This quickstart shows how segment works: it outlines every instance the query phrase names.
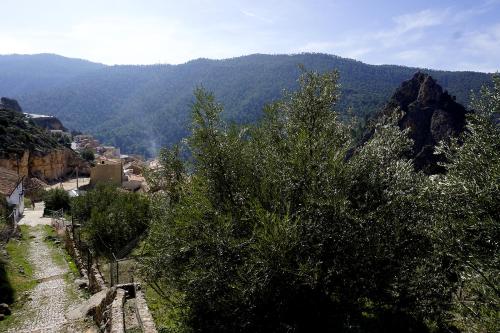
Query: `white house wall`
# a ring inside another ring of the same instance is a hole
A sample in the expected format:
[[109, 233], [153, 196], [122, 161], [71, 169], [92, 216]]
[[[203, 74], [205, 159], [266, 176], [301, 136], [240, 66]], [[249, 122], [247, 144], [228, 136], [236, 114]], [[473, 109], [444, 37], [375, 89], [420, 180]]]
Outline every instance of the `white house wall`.
[[16, 188], [8, 198], [7, 196], [7, 202], [10, 204], [15, 206], [14, 217], [16, 221], [17, 222], [24, 211], [24, 194], [22, 182], [20, 182]]

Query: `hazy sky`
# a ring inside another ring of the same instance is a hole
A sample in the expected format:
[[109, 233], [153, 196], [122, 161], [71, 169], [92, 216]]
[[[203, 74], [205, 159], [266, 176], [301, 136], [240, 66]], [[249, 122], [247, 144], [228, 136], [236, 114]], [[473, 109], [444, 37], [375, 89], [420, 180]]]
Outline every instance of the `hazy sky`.
[[182, 63], [195, 58], [225, 58], [255, 53], [280, 53], [323, 52], [356, 59], [373, 64], [395, 64], [453, 70], [500, 71], [500, 0], [409, 0], [392, 1], [376, 0], [301, 0], [234, 1], [226, 0], [134, 0], [0, 0], [0, 54], [23, 53], [54, 53], [110, 64]]

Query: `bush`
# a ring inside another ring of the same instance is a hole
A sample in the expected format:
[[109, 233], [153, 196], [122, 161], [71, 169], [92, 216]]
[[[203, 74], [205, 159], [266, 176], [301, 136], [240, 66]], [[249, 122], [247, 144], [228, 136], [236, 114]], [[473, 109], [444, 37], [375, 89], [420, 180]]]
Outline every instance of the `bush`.
[[14, 299], [14, 291], [10, 283], [7, 272], [7, 266], [8, 264], [3, 257], [0, 257], [0, 303], [5, 303], [9, 304], [13, 303]]
[[93, 162], [95, 160], [95, 156], [93, 151], [89, 149], [84, 149], [81, 153], [80, 155], [82, 159], [86, 160], [84, 161]]
[[100, 184], [94, 189], [82, 196], [73, 198], [71, 202], [71, 210], [73, 217], [82, 224], [82, 238], [89, 243], [90, 246], [101, 255], [110, 258], [118, 253], [130, 242], [134, 240], [144, 232], [149, 224], [150, 215], [149, 210], [149, 203], [147, 197], [136, 193], [125, 192], [110, 185], [106, 185]]
[[65, 211], [69, 211], [70, 207], [70, 198], [68, 193], [64, 189], [60, 188], [56, 188], [48, 190], [44, 193], [43, 198], [45, 202], [45, 208], [44, 215], [52, 211], [56, 211], [62, 209]]

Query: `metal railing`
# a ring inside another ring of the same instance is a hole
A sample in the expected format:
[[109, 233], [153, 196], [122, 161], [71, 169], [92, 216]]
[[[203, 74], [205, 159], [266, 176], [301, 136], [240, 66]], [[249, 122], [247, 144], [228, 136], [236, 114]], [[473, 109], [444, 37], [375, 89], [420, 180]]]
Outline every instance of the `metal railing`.
[[68, 224], [68, 223], [64, 218], [64, 211], [61, 207], [61, 209], [55, 211], [49, 210], [49, 215], [51, 218], [51, 225], [57, 229], [60, 230], [60, 229], [64, 229]]

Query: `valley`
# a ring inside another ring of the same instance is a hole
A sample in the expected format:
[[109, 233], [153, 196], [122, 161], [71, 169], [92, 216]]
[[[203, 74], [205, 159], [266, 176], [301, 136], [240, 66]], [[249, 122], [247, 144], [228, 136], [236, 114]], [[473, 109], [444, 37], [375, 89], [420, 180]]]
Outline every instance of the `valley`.
[[[18, 99], [26, 112], [56, 115], [69, 129], [92, 134], [106, 144], [118, 147], [125, 153], [142, 155], [148, 157], [155, 156], [160, 147], [174, 145], [189, 134], [189, 116], [195, 88], [202, 86], [213, 92], [224, 107], [223, 118], [228, 121], [243, 124], [253, 123], [262, 118], [263, 106], [280, 98], [283, 89], [294, 90], [298, 87], [297, 78], [301, 71], [298, 65], [303, 65], [306, 69], [321, 72], [337, 69], [340, 75], [340, 89], [339, 112], [345, 115], [348, 109], [362, 120], [369, 118], [382, 108], [394, 89], [403, 81], [412, 76], [419, 69], [410, 67], [383, 65], [368, 65], [358, 61], [325, 54], [305, 54], [291, 55], [272, 55], [258, 54], [222, 60], [196, 59], [180, 65], [108, 66], [52, 55], [16, 56], [0, 56], [0, 72], [9, 72], [0, 84], [2, 95]], [[482, 85], [491, 81], [491, 74], [472, 72], [451, 72], [421, 69], [429, 74], [462, 104], [467, 105], [470, 100], [470, 90], [478, 91]], [[40, 77], [43, 72], [46, 84], [37, 84]], [[62, 68], [66, 69], [64, 78], [59, 74]]]
[[500, 156], [498, 122], [500, 76], [468, 72], [444, 72], [366, 65], [330, 55], [289, 55], [287, 61], [303, 60], [308, 66], [291, 79], [296, 63], [283, 62], [282, 56], [252, 56], [219, 61], [197, 60], [180, 66], [97, 67], [45, 87], [21, 94], [22, 100], [0, 99], [0, 187], [3, 199], [0, 209], [0, 330], [7, 332], [259, 332], [306, 331], [443, 333], [451, 331], [488, 332], [497, 329], [496, 315], [498, 271], [498, 192]]

